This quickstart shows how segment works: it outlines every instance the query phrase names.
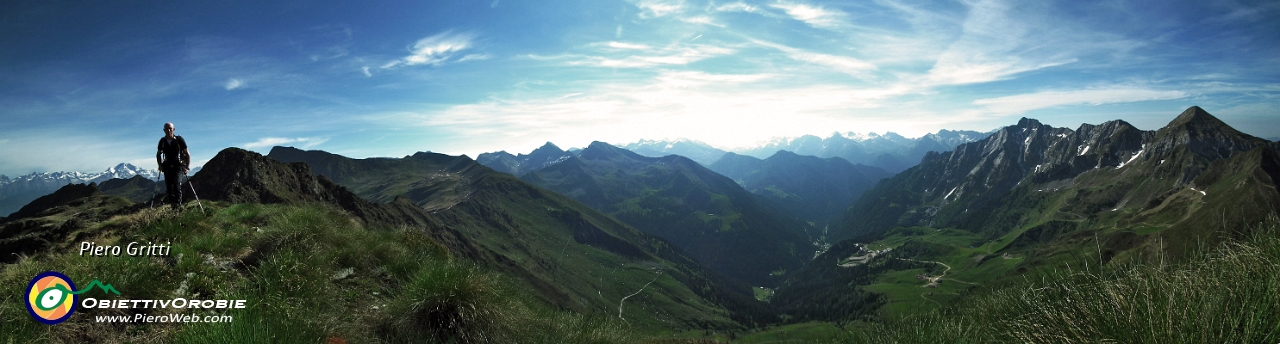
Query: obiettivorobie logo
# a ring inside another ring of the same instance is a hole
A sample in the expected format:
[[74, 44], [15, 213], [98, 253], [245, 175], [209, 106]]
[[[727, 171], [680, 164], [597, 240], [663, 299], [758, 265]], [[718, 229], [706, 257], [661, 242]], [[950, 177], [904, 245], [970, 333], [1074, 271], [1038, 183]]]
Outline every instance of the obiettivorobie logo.
[[[26, 289], [26, 305], [29, 312], [34, 319], [46, 324], [53, 325], [68, 320], [78, 308], [154, 309], [159, 308], [184, 309], [214, 309], [245, 308], [246, 300], [190, 300], [183, 298], [177, 298], [170, 300], [100, 300], [93, 298], [81, 300], [80, 295], [92, 290], [95, 286], [101, 289], [104, 293], [122, 295], [110, 284], [106, 284], [94, 279], [84, 289], [77, 290], [73, 281], [67, 275], [54, 271], [46, 271], [33, 278]], [[214, 316], [204, 317], [176, 314], [161, 316], [151, 316], [139, 313], [134, 318], [110, 316], [98, 318], [98, 322], [223, 322], [230, 321], [230, 316]]]
[[47, 271], [37, 275], [31, 280], [27, 288], [26, 303], [27, 308], [32, 317], [43, 323], [51, 325], [60, 323], [70, 318], [77, 308], [80, 295], [97, 286], [105, 292], [120, 294], [114, 287], [108, 284], [104, 285], [98, 280], [93, 280], [85, 289], [77, 290], [73, 281], [67, 276], [55, 271]]

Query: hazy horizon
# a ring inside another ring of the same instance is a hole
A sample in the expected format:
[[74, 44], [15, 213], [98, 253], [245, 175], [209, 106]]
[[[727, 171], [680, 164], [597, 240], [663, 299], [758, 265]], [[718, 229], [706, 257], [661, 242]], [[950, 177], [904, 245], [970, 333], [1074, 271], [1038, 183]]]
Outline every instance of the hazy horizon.
[[1028, 116], [1051, 126], [1071, 128], [1120, 119], [1147, 131], [1162, 127], [1189, 106], [1198, 105], [1240, 131], [1263, 138], [1280, 137], [1280, 35], [1280, 4], [1115, 1], [1026, 3], [999, 0], [906, 2], [623, 0], [558, 2], [553, 6], [526, 1], [488, 0], [447, 2], [163, 3], [149, 5], [104, 3], [30, 2], [0, 4], [0, 121], [0, 174], [18, 176], [33, 172], [96, 171], [124, 162], [154, 169], [154, 146], [163, 123], [172, 122], [191, 145], [197, 166], [228, 146], [265, 152], [275, 145], [324, 150], [352, 157], [403, 156], [420, 150], [471, 156], [494, 151], [526, 153], [549, 141], [565, 149], [602, 141], [620, 145], [640, 140], [690, 139], [728, 150], [775, 138], [838, 133], [896, 133], [910, 138], [943, 130], [991, 131]]

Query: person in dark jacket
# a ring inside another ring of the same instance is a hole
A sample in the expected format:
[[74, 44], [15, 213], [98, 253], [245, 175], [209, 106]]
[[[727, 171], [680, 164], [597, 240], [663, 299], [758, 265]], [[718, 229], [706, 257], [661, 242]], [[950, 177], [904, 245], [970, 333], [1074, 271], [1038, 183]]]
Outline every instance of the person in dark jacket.
[[181, 205], [183, 194], [180, 178], [186, 175], [189, 169], [190, 159], [187, 145], [182, 137], [175, 135], [175, 127], [171, 122], [164, 125], [165, 136], [160, 139], [156, 156], [159, 167], [164, 176], [168, 201], [176, 208]]

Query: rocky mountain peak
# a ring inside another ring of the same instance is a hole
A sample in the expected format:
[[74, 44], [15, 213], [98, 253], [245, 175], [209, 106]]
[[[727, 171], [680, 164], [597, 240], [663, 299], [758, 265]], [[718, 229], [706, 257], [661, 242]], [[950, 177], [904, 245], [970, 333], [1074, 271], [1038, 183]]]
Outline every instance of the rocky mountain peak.
[[546, 167], [563, 161], [573, 156], [550, 142], [546, 142], [544, 145], [527, 154], [512, 155], [504, 151], [480, 154], [474, 161], [500, 172], [521, 176], [531, 171]]
[[271, 150], [269, 151], [268, 156], [287, 156], [297, 154], [302, 154], [306, 151], [293, 147], [277, 146], [273, 146]]
[[[287, 163], [253, 152], [233, 147], [222, 150], [204, 166], [202, 170], [191, 178], [191, 184], [202, 200], [219, 200], [234, 203], [284, 203], [288, 204], [307, 203], [325, 203], [335, 205], [370, 223], [419, 225], [424, 223], [424, 215], [410, 202], [394, 202], [378, 204], [367, 201], [323, 175], [315, 173], [308, 163], [300, 162]], [[304, 153], [292, 157], [308, 159], [331, 172], [333, 168], [352, 168], [356, 164], [344, 157], [323, 151], [300, 151]], [[419, 158], [434, 158], [433, 153], [420, 153]], [[455, 157], [460, 161], [471, 161], [464, 157]]]
[[1268, 145], [1267, 141], [1240, 132], [1197, 106], [1192, 106], [1184, 111], [1166, 126], [1157, 131], [1149, 147], [1154, 153], [1190, 166], [1187, 170], [1192, 172], [1184, 174], [1180, 179], [1183, 183], [1189, 182], [1211, 161], [1230, 157], [1263, 145]]
[[1167, 127], [1187, 126], [1204, 127], [1219, 127], [1226, 126], [1226, 124], [1198, 106], [1191, 106], [1169, 123]]
[[598, 141], [593, 141], [587, 148], [580, 152], [579, 157], [586, 160], [609, 160], [623, 158], [641, 158], [638, 155], [613, 146], [607, 143]]
[[530, 165], [522, 167], [526, 169], [535, 169], [547, 166], [561, 161], [571, 155], [550, 142], [547, 143], [526, 155], [521, 153], [516, 158], [526, 160], [523, 164]]
[[1037, 128], [1043, 125], [1039, 120], [1023, 117], [1019, 121], [1014, 127], [1019, 128]]
[[[1213, 164], [1228, 160], [1272, 143], [1239, 132], [1198, 107], [1191, 107], [1179, 115], [1167, 126], [1156, 131], [1143, 131], [1124, 121], [1116, 120], [1096, 125], [1084, 124], [1076, 130], [1046, 126], [1033, 119], [1023, 118], [1015, 125], [1002, 128], [986, 139], [958, 146], [954, 151], [927, 155], [918, 166], [886, 182], [885, 189], [871, 192], [899, 203], [917, 202], [918, 208], [891, 211], [871, 201], [855, 205], [843, 224], [855, 232], [872, 228], [881, 230], [895, 226], [947, 226], [969, 220], [970, 212], [1007, 205], [1010, 192], [1025, 185], [1035, 192], [1054, 192], [1064, 188], [1117, 187], [1116, 194], [1088, 208], [1075, 207], [1087, 212], [1146, 205], [1158, 206], [1165, 196], [1191, 186], [1203, 189], [1208, 182], [1196, 179], [1208, 172]], [[890, 193], [910, 190], [905, 196], [896, 196]]]
[[201, 172], [192, 177], [192, 185], [208, 200], [224, 200], [235, 203], [285, 203], [299, 201], [333, 201], [333, 194], [328, 190], [337, 186], [326, 178], [315, 175], [306, 163], [285, 164], [257, 153], [237, 148], [228, 148], [221, 151], [205, 165]]
[[545, 154], [564, 154], [565, 152], [560, 148], [552, 143], [548, 141], [542, 146], [534, 150], [530, 155]]

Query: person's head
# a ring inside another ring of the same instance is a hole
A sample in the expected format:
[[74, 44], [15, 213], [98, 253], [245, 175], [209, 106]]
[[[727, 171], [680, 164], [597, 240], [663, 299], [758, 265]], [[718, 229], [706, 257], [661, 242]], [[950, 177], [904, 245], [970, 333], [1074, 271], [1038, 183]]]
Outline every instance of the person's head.
[[172, 122], [168, 122], [164, 124], [163, 131], [165, 132], [166, 136], [172, 136], [174, 135], [175, 127]]

